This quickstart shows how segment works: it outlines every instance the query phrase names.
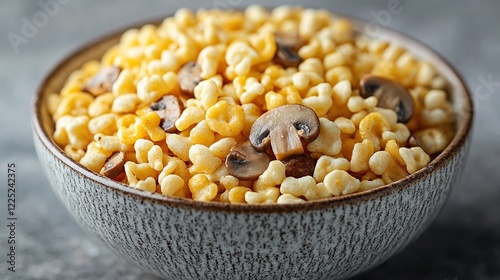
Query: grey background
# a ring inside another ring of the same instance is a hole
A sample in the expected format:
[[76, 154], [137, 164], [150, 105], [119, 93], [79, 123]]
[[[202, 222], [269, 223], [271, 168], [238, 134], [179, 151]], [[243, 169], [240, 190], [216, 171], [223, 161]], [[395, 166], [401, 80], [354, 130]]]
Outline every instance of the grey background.
[[[0, 179], [0, 279], [157, 279], [128, 264], [91, 239], [79, 228], [54, 195], [36, 157], [32, 142], [30, 119], [30, 103], [36, 88], [47, 71], [57, 62], [83, 43], [125, 26], [165, 15], [181, 7], [212, 7], [221, 3], [237, 3], [242, 7], [256, 2], [248, 0], [183, 1], [88, 1], [66, 0], [57, 13], [15, 52], [7, 36], [10, 31], [21, 35], [24, 17], [32, 21], [33, 15], [42, 10], [37, 1], [0, 1], [0, 128]], [[500, 165], [500, 130], [498, 109], [500, 105], [500, 73], [498, 69], [500, 42], [500, 1], [491, 0], [473, 1], [444, 0], [440, 1], [401, 1], [402, 13], [392, 15], [387, 25], [421, 40], [436, 50], [454, 64], [465, 77], [474, 94], [476, 113], [474, 136], [467, 166], [447, 205], [437, 219], [422, 236], [401, 253], [374, 270], [355, 279], [500, 279]], [[6, 167], [11, 161], [17, 164], [17, 254], [16, 273], [7, 271], [6, 259], [7, 245]], [[375, 13], [386, 9], [390, 0], [364, 1], [321, 1], [310, 0], [289, 2], [314, 7], [322, 7], [370, 20], [376, 20]], [[281, 1], [257, 1], [270, 6], [279, 5]], [[496, 82], [488, 87], [483, 82], [489, 80]], [[40, 0], [45, 3], [52, 0]]]

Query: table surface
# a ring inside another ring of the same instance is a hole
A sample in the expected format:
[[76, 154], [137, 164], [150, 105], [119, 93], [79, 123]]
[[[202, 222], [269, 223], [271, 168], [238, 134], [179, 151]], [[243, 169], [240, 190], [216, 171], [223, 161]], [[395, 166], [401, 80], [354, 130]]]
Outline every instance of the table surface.
[[[2, 130], [0, 134], [1, 185], [0, 194], [0, 279], [159, 279], [127, 263], [88, 237], [78, 226], [53, 193], [38, 161], [33, 147], [30, 121], [30, 101], [44, 74], [57, 62], [83, 43], [125, 26], [163, 16], [183, 6], [188, 8], [226, 6], [231, 3], [241, 7], [260, 2], [268, 6], [278, 5], [280, 1], [221, 0], [209, 1], [100, 1], [43, 0], [39, 1], [3, 1], [0, 5], [0, 91], [0, 122]], [[361, 1], [323, 1], [310, 0], [289, 2], [330, 9], [376, 22], [404, 32], [426, 43], [445, 57], [462, 73], [473, 92], [476, 111], [474, 135], [467, 164], [460, 183], [456, 187], [447, 204], [434, 223], [414, 242], [401, 253], [375, 269], [354, 279], [500, 279], [500, 160], [500, 131], [499, 127], [500, 89], [500, 72], [498, 66], [498, 51], [500, 47], [500, 1], [491, 0], [473, 1], [462, 0], [424, 1], [400, 1], [402, 11], [389, 17], [380, 17], [393, 0]], [[16, 229], [17, 259], [15, 274], [7, 270], [6, 259], [7, 244], [6, 165], [12, 162], [17, 165], [17, 225]], [[33, 16], [40, 16], [43, 9], [40, 3], [59, 3], [43, 24], [21, 42], [11, 43], [12, 33], [21, 35], [26, 21], [33, 22]]]

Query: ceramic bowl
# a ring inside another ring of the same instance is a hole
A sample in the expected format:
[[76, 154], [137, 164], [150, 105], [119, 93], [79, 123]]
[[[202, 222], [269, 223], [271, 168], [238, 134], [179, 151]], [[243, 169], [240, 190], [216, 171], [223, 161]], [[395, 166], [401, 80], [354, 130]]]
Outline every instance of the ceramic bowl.
[[[425, 168], [397, 182], [366, 192], [296, 205], [235, 205], [197, 202], [192, 200], [172, 198], [135, 189], [93, 173], [68, 157], [52, 140], [54, 126], [47, 108], [47, 95], [59, 91], [68, 75], [88, 60], [97, 59], [110, 47], [118, 41], [120, 33], [106, 37], [79, 50], [60, 63], [45, 79], [35, 97], [33, 111], [34, 141], [39, 159], [56, 194], [77, 221], [89, 234], [98, 238], [118, 255], [139, 266], [146, 271], [170, 279], [328, 279], [347, 278], [379, 265], [409, 244], [431, 223], [443, 206], [462, 171], [467, 153], [473, 114], [470, 94], [463, 80], [449, 64], [426, 46], [402, 34], [382, 28], [377, 36], [404, 46], [418, 57], [433, 62], [437, 70], [449, 81], [451, 98], [458, 118], [456, 135], [446, 149]], [[367, 23], [353, 19], [357, 27], [362, 29]]]

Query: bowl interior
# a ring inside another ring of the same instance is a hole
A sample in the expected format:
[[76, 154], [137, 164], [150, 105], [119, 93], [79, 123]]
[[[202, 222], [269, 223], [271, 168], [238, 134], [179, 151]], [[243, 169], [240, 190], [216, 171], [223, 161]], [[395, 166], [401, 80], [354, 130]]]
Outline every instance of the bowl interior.
[[[53, 141], [54, 124], [47, 108], [47, 98], [50, 93], [56, 93], [60, 91], [71, 72], [79, 68], [86, 62], [90, 60], [100, 59], [104, 52], [118, 42], [123, 31], [144, 25], [138, 24], [93, 42], [75, 52], [62, 61], [50, 72], [41, 85], [34, 99], [32, 120], [35, 137], [39, 137], [47, 148], [72, 168], [90, 178], [116, 190], [129, 194], [137, 195], [141, 197], [175, 204], [184, 207], [203, 207], [211, 209], [238, 209], [243, 208], [247, 211], [284, 211], [328, 207], [334, 204], [347, 203], [353, 200], [359, 200], [372, 199], [390, 193], [395, 192], [399, 189], [411, 186], [412, 182], [421, 178], [443, 165], [451, 158], [454, 153], [461, 149], [470, 133], [473, 114], [471, 97], [463, 79], [451, 65], [427, 46], [410, 37], [389, 29], [381, 28], [377, 37], [394, 43], [404, 47], [418, 58], [429, 61], [434, 64], [435, 68], [448, 82], [448, 90], [456, 115], [456, 133], [453, 139], [446, 149], [437, 156], [428, 166], [401, 180], [372, 190], [323, 200], [308, 202], [298, 205], [243, 205], [193, 201], [189, 199], [173, 198], [138, 190], [99, 175], [87, 169], [67, 156]], [[367, 24], [365, 21], [351, 18], [357, 30], [362, 32]]]

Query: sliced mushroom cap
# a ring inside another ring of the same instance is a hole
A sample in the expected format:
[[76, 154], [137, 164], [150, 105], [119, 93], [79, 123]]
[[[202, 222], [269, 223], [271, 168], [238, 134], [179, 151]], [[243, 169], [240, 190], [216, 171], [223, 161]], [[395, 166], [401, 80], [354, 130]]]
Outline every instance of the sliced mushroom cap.
[[121, 70], [118, 66], [110, 66], [105, 68], [104, 68], [97, 72], [85, 85], [82, 90], [96, 96], [109, 92], [111, 92], [113, 83], [115, 82], [118, 77]]
[[127, 161], [126, 157], [124, 152], [116, 152], [110, 156], [106, 161], [104, 165], [104, 169], [103, 174], [107, 177], [113, 179], [117, 177], [125, 171], [124, 166]]
[[277, 32], [275, 35], [275, 39], [277, 50], [274, 59], [275, 62], [285, 67], [296, 67], [302, 62], [302, 58], [298, 54], [299, 49], [304, 45], [304, 40], [300, 37], [298, 33], [292, 32], [291, 33]]
[[312, 176], [314, 172], [314, 169], [317, 161], [310, 156], [305, 154], [298, 155], [294, 155], [281, 161], [285, 165], [286, 171], [286, 176], [291, 177], [298, 178], [306, 176]]
[[251, 144], [259, 151], [265, 151], [270, 144], [274, 154], [279, 161], [295, 154], [302, 154], [304, 150], [301, 139], [309, 143], [318, 137], [320, 126], [318, 117], [314, 111], [310, 108], [299, 104], [287, 104], [273, 109], [260, 116], [254, 123], [251, 128], [249, 138]]
[[177, 132], [175, 125], [176, 120], [180, 117], [184, 108], [183, 104], [179, 97], [175, 95], [165, 95], [158, 101], [151, 104], [150, 109], [154, 111], [159, 115], [161, 119], [160, 123], [160, 127], [165, 131], [169, 133]]
[[235, 145], [230, 151], [226, 158], [225, 164], [228, 170], [229, 174], [236, 177], [241, 180], [254, 180], [258, 178], [267, 168], [271, 159], [269, 155], [265, 152], [260, 152], [255, 149], [249, 145]]
[[384, 108], [392, 109], [396, 111], [398, 118], [398, 122], [406, 123], [410, 120], [414, 112], [414, 108], [415, 106], [413, 98], [406, 88], [400, 84], [392, 80], [378, 76], [369, 74], [368, 75], [364, 75], [360, 81], [360, 94], [363, 98], [367, 98], [371, 96], [377, 97], [378, 101], [378, 106]]
[[191, 96], [194, 94], [194, 89], [202, 79], [201, 76], [201, 66], [193, 61], [191, 61], [184, 64], [180, 69], [178, 73], [178, 79], [180, 88], [184, 94]]

